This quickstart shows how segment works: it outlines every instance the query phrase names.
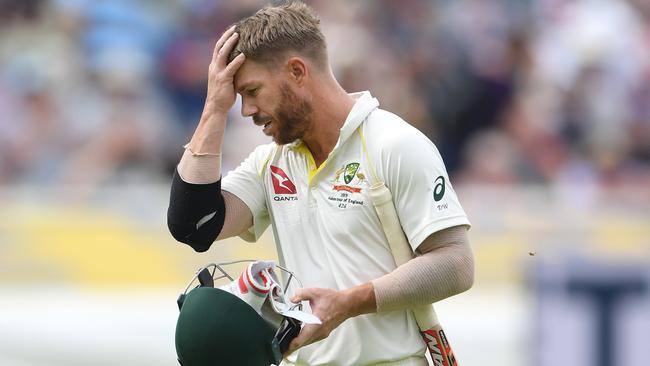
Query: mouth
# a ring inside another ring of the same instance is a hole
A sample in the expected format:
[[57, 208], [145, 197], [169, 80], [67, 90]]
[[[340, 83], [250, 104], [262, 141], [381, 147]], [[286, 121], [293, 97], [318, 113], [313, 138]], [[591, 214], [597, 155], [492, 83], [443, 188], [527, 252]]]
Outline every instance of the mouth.
[[263, 118], [259, 118], [256, 116], [254, 116], [253, 119], [254, 124], [258, 126], [264, 126], [273, 121], [271, 117]]
[[263, 132], [267, 135], [271, 134], [270, 133], [270, 128], [272, 124], [272, 121], [269, 121], [263, 124]]
[[273, 119], [271, 118], [263, 119], [259, 119], [254, 117], [253, 120], [254, 124], [258, 126], [263, 127], [263, 132], [268, 135], [268, 132], [273, 123]]

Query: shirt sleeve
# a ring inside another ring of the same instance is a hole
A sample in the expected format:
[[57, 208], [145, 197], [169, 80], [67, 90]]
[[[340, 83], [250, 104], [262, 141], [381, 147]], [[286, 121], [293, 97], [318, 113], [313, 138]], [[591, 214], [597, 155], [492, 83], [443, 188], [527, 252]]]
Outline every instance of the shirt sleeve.
[[439, 152], [433, 143], [422, 133], [396, 116], [395, 126], [392, 130], [397, 132], [377, 139], [381, 142], [379, 157], [381, 159], [379, 175], [383, 179], [392, 193], [399, 220], [413, 251], [431, 234], [450, 227], [462, 225], [471, 225], [452, 186], [443, 161]]
[[253, 225], [239, 236], [249, 242], [256, 242], [270, 224], [270, 218], [266, 201], [266, 188], [264, 183], [263, 174], [264, 168], [275, 148], [274, 144], [260, 145], [235, 169], [229, 172], [222, 180], [222, 189], [233, 194], [243, 201], [251, 211], [253, 218]]

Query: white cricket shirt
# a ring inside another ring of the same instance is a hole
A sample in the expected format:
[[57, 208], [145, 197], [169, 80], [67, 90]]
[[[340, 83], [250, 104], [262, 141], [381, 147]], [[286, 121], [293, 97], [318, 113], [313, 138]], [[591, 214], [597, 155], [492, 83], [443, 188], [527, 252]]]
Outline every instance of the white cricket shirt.
[[[352, 94], [357, 100], [341, 129], [338, 142], [326, 161], [317, 169], [310, 151], [301, 140], [281, 146], [274, 143], [257, 147], [240, 166], [223, 178], [222, 189], [235, 194], [251, 209], [255, 224], [242, 237], [250, 242], [256, 240], [269, 225], [273, 226], [280, 261], [301, 279], [305, 287], [322, 287], [342, 290], [370, 281], [392, 271], [395, 264], [382, 228], [368, 195], [370, 167], [362, 142], [362, 136], [378, 177], [391, 190], [402, 227], [413, 249], [432, 233], [453, 226], [470, 224], [451, 185], [443, 162], [434, 144], [419, 131], [392, 113], [379, 109], [379, 102], [367, 92]], [[345, 321], [324, 340], [305, 347], [292, 354], [282, 365], [427, 365], [424, 357], [425, 347], [412, 314], [406, 311], [393, 311], [359, 316]]]

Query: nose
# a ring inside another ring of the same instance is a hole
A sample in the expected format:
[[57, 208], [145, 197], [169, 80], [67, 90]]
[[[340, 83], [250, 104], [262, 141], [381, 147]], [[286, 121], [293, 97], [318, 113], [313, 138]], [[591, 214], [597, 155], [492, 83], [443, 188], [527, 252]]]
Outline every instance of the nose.
[[241, 112], [242, 116], [246, 117], [250, 117], [258, 113], [259, 113], [259, 109], [249, 100], [245, 97], [242, 98]]

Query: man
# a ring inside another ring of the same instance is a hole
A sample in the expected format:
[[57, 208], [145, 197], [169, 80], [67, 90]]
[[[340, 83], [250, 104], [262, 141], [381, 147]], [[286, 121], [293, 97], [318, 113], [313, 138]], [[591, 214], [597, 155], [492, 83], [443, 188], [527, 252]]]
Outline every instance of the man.
[[[324, 324], [305, 326], [291, 344], [282, 365], [426, 365], [425, 346], [409, 308], [438, 301], [471, 288], [473, 281], [473, 258], [466, 234], [469, 223], [453, 190], [438, 151], [426, 137], [397, 116], [378, 108], [379, 102], [368, 93], [348, 94], [335, 80], [328, 61], [326, 46], [317, 18], [307, 5], [294, 1], [284, 5], [266, 7], [227, 30], [217, 42], [209, 69], [209, 83], [204, 112], [179, 164], [172, 185], [168, 222], [173, 237], [200, 252], [208, 250], [213, 241], [237, 235], [253, 242], [272, 224], [280, 261], [302, 278], [305, 288], [297, 292], [292, 301], [308, 301], [312, 311]], [[275, 142], [257, 147], [239, 167], [220, 180], [220, 156], [227, 113], [235, 101], [236, 92], [242, 96], [242, 115], [249, 116]], [[420, 255], [397, 268], [367, 191], [375, 176], [391, 189], [399, 218], [410, 245]]]

